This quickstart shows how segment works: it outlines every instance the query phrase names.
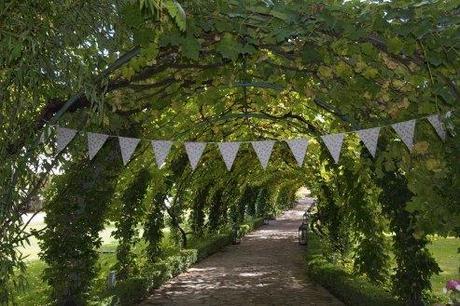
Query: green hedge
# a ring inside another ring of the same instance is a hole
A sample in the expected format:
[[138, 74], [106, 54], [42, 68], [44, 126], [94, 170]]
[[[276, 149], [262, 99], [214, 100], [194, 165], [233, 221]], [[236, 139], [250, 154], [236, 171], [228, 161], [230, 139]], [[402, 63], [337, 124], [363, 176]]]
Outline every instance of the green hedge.
[[403, 305], [385, 289], [372, 284], [362, 278], [352, 275], [341, 268], [326, 260], [322, 254], [322, 251], [320, 239], [317, 235], [310, 233], [306, 256], [307, 266], [307, 273], [310, 278], [324, 287], [341, 301], [347, 305], [360, 306], [369, 306], [367, 305], [378, 306]]
[[[198, 260], [201, 260], [223, 248], [223, 247], [232, 243], [233, 239], [232, 233], [230, 228], [222, 233], [215, 236], [208, 237], [211, 239], [202, 239], [194, 245], [198, 252]], [[254, 229], [262, 225], [263, 223], [263, 218], [256, 218], [250, 220], [243, 224], [239, 226], [238, 236], [241, 238]]]
[[[227, 245], [232, 244], [232, 234], [230, 230], [227, 230], [222, 233], [217, 235], [205, 237], [195, 242], [191, 241], [192, 249], [187, 249], [181, 250], [178, 254], [170, 256], [155, 263], [144, 267], [139, 276], [128, 279], [117, 283], [115, 287], [109, 292], [109, 296], [103, 301], [107, 304], [115, 305], [132, 305], [138, 303], [147, 296], [149, 292], [159, 287], [170, 279], [185, 271], [193, 264], [218, 251]], [[260, 218], [251, 220], [240, 226], [240, 232], [244, 234], [263, 224], [263, 219]]]

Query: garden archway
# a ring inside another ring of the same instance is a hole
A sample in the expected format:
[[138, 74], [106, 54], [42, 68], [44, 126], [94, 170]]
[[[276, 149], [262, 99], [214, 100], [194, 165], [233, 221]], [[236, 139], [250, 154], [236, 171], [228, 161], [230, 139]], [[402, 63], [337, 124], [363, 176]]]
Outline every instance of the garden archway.
[[[183, 224], [189, 222], [191, 231], [201, 236], [203, 228], [214, 231], [228, 223], [238, 223], [250, 208], [244, 207], [262, 197], [273, 198], [273, 209], [278, 209], [277, 197], [290, 198], [300, 185], [308, 184], [318, 199], [318, 218], [333, 252], [347, 258], [351, 249], [355, 253], [354, 270], [377, 283], [391, 280], [396, 295], [413, 304], [420, 304], [429, 285], [429, 276], [439, 269], [426, 250], [426, 235], [433, 232], [448, 233], [454, 230], [458, 215], [453, 213], [457, 169], [439, 161], [454, 160], [458, 148], [451, 136], [447, 141], [448, 150], [430, 144], [439, 141], [433, 129], [417, 129], [418, 146], [413, 157], [389, 129], [382, 134], [376, 160], [352, 136], [347, 138], [340, 164], [334, 163], [318, 136], [325, 134], [379, 126], [451, 110], [458, 97], [458, 64], [453, 4], [365, 3], [333, 1], [327, 4], [305, 1], [274, 3], [270, 1], [183, 2], [184, 16], [176, 2], [167, 0], [160, 12], [153, 6], [138, 8], [138, 4], [121, 4], [107, 11], [114, 29], [95, 39], [96, 43], [106, 42], [101, 49], [85, 51], [91, 67], [109, 67], [73, 80], [67, 84], [85, 83], [84, 90], [67, 101], [41, 94], [46, 101], [33, 116], [33, 124], [28, 124], [31, 136], [36, 127], [43, 128], [48, 120], [61, 126], [132, 137], [184, 141], [215, 141], [312, 138], [304, 168], [298, 168], [286, 144], [276, 145], [269, 168], [263, 172], [250, 146], [241, 146], [232, 172], [228, 172], [215, 147], [206, 151], [198, 168], [193, 172], [182, 149], [173, 150], [166, 169], [156, 169], [148, 143], [141, 144], [128, 166], [123, 168], [115, 141], [109, 140], [92, 162], [88, 162], [83, 138], [76, 138], [66, 152], [72, 158], [58, 157], [66, 174], [55, 178], [46, 196], [47, 228], [41, 235], [44, 260], [49, 264], [44, 276], [52, 288], [52, 296], [58, 303], [67, 300], [82, 304], [96, 274], [98, 234], [107, 219], [116, 223], [115, 237], [119, 240], [117, 269], [122, 279], [128, 279], [139, 272], [133, 247], [139, 240], [136, 224], [142, 223], [148, 258], [152, 263], [158, 259], [165, 215], [178, 241], [185, 243], [187, 232]], [[397, 232], [393, 242], [397, 265], [396, 272], [388, 278], [388, 246], [383, 235], [385, 231]], [[12, 142], [6, 151], [17, 153], [22, 146]], [[69, 39], [66, 46], [78, 50], [79, 45]], [[174, 199], [169, 207], [163, 203], [168, 196]], [[69, 61], [78, 63], [81, 57], [72, 55]], [[62, 237], [70, 232], [76, 233], [64, 242]], [[57, 63], [64, 56], [58, 52], [54, 54]], [[124, 55], [114, 61], [114, 55], [123, 51]], [[423, 18], [425, 13], [433, 17], [429, 22]], [[94, 32], [79, 43], [93, 39]], [[428, 192], [425, 186], [437, 186]], [[263, 190], [275, 190], [266, 196]], [[442, 173], [442, 177], [427, 174]]]

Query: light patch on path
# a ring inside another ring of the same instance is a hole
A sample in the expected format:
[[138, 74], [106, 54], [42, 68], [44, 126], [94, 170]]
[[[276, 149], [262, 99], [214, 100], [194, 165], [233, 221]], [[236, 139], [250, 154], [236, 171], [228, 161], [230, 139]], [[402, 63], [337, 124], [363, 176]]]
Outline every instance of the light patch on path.
[[297, 230], [301, 222], [303, 213], [311, 201], [303, 201], [294, 209], [287, 211], [279, 218], [249, 234], [243, 239], [240, 245], [225, 247], [222, 251], [215, 254], [195, 265], [185, 273], [181, 274], [158, 289], [140, 305], [186, 305], [190, 306], [201, 305], [283, 305], [344, 305], [327, 291], [305, 277], [304, 248], [297, 243]]

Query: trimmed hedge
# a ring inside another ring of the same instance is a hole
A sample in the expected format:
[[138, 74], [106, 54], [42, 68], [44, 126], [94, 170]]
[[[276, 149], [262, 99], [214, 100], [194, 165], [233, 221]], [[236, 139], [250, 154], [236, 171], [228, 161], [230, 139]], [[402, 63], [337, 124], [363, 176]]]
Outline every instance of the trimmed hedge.
[[[138, 303], [147, 296], [149, 292], [159, 287], [167, 281], [185, 271], [195, 263], [222, 249], [223, 247], [232, 243], [232, 234], [230, 229], [220, 234], [201, 240], [195, 244], [193, 249], [187, 249], [181, 250], [178, 254], [170, 256], [155, 263], [144, 267], [140, 275], [117, 283], [115, 287], [110, 291], [110, 295], [105, 302], [111, 305], [132, 305]], [[263, 224], [263, 219], [258, 218], [240, 226], [240, 231], [243, 235], [258, 227]]]
[[313, 280], [324, 287], [341, 301], [347, 305], [360, 306], [366, 306], [370, 305], [377, 306], [404, 305], [384, 289], [372, 284], [365, 279], [352, 275], [341, 268], [326, 260], [322, 254], [322, 247], [319, 238], [316, 234], [310, 232], [309, 241], [307, 248], [306, 263], [307, 261], [307, 274]]
[[[212, 239], [205, 239], [203, 240], [195, 246], [198, 252], [198, 261], [199, 261], [218, 251], [227, 245], [232, 244], [233, 238], [231, 230], [228, 230], [218, 235], [209, 237]], [[257, 218], [251, 220], [246, 223], [239, 226], [238, 236], [241, 238], [254, 229], [262, 225], [263, 225], [263, 218]]]

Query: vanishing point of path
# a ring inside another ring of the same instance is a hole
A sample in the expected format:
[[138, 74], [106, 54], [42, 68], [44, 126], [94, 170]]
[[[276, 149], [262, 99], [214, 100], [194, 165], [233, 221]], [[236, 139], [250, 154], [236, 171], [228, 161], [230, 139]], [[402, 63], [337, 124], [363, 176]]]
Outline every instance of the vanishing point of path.
[[185, 305], [189, 306], [202, 305], [261, 305], [343, 305], [327, 291], [306, 278], [303, 246], [298, 245], [297, 236], [297, 231], [307, 204], [308, 200], [286, 212], [280, 217], [246, 236], [239, 245], [231, 245], [198, 263], [187, 271], [174, 278], [155, 291], [140, 305]]

